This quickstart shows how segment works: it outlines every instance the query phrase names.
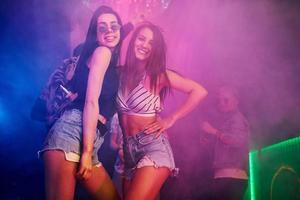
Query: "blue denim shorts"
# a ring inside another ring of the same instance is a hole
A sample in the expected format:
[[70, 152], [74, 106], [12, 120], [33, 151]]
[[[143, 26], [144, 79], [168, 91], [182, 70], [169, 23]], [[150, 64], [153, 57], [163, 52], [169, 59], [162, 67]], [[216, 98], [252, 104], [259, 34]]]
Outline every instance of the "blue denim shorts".
[[141, 132], [132, 136], [124, 137], [124, 151], [125, 165], [124, 174], [125, 178], [129, 180], [132, 179], [137, 168], [140, 168], [146, 166], [152, 166], [157, 168], [160, 167], [168, 167], [174, 177], [178, 174], [178, 170], [175, 166], [174, 158], [171, 147], [166, 134], [161, 134], [158, 138], [153, 134], [148, 134]]
[[[45, 140], [44, 145], [41, 151], [39, 151], [39, 155], [43, 152], [49, 150], [60, 150], [64, 152], [67, 160], [75, 162], [79, 162], [82, 149], [82, 111], [75, 109], [71, 109], [73, 110], [68, 110], [63, 113], [61, 117], [57, 120], [50, 130]], [[98, 158], [98, 151], [103, 143], [104, 141], [104, 136], [100, 136], [100, 132], [101, 131], [97, 130], [94, 141], [94, 146], [92, 158], [93, 164], [98, 166], [102, 164], [101, 163]]]

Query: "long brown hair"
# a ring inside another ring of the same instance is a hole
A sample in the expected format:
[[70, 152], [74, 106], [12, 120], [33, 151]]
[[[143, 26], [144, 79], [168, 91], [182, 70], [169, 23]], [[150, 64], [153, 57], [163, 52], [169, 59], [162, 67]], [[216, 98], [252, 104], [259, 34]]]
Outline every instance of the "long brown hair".
[[[150, 90], [156, 93], [158, 84], [160, 83], [162, 77], [166, 82], [166, 86], [162, 88], [159, 94], [163, 100], [166, 95], [170, 89], [170, 85], [169, 80], [166, 73], [166, 46], [164, 38], [162, 33], [159, 27], [149, 22], [146, 22], [141, 25], [133, 32], [128, 48], [126, 56], [125, 65], [122, 67], [120, 77], [121, 88], [122, 92], [126, 91], [130, 91], [137, 86], [145, 74], [150, 77]], [[141, 72], [141, 70], [137, 67], [139, 62], [135, 55], [134, 46], [135, 41], [140, 31], [145, 28], [149, 28], [153, 33], [153, 38], [152, 49], [149, 58], [147, 58], [145, 66], [145, 70]]]

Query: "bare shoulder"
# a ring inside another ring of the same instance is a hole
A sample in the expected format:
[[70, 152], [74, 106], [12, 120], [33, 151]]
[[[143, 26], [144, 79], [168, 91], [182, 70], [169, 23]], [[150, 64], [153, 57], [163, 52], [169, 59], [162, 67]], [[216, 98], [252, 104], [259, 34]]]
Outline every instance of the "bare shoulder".
[[100, 68], [107, 68], [109, 64], [111, 57], [112, 54], [110, 49], [106, 47], [102, 46], [100, 46], [95, 49], [88, 63], [89, 63], [88, 65], [90, 69], [93, 68], [97, 66], [103, 66]]
[[104, 46], [100, 46], [96, 48], [93, 53], [93, 56], [106, 56], [104, 55], [108, 56], [112, 56], [110, 55], [112, 54], [110, 49], [108, 47]]

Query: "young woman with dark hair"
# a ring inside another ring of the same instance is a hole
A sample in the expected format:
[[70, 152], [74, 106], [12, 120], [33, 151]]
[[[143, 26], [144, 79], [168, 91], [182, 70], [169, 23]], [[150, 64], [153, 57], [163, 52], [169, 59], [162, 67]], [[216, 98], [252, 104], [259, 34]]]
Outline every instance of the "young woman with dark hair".
[[119, 57], [120, 47], [123, 35], [122, 32], [122, 23], [118, 14], [109, 7], [101, 6], [94, 13], [90, 23], [86, 39], [83, 45], [77, 67], [75, 71], [74, 77], [70, 82], [71, 92], [77, 93], [77, 97], [51, 128], [46, 139], [44, 147], [40, 153], [42, 153], [45, 165], [46, 198], [49, 200], [55, 199], [72, 200], [74, 197], [74, 193], [76, 182], [79, 181], [87, 190], [93, 199], [120, 199], [111, 180], [98, 158], [97, 153], [104, 140], [105, 128], [105, 121], [110, 119], [115, 112], [115, 100], [119, 84], [116, 67]]
[[[171, 127], [175, 122], [183, 117], [193, 110], [203, 98], [207, 95], [207, 91], [199, 84], [176, 73], [166, 68], [166, 45], [162, 33], [158, 27], [150, 23], [145, 23], [137, 28], [134, 32], [128, 47], [125, 64], [120, 73], [120, 85], [117, 99], [119, 118], [124, 137], [125, 179], [124, 190], [125, 200], [151, 200], [155, 198], [163, 184], [169, 175], [176, 174], [177, 170], [175, 166], [173, 155], [165, 130]], [[161, 110], [161, 101], [167, 96], [165, 95], [172, 89], [187, 93], [188, 97], [182, 105], [167, 117], [162, 118], [158, 115]]]

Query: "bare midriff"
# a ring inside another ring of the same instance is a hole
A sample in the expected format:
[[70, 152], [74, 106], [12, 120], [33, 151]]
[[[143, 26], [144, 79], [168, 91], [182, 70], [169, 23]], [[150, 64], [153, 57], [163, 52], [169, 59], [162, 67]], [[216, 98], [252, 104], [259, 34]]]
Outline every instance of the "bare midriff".
[[121, 126], [125, 136], [131, 136], [141, 132], [145, 130], [145, 126], [146, 127], [150, 124], [156, 121], [157, 116], [150, 116], [148, 117], [135, 115], [121, 114], [120, 116], [119, 114]]

